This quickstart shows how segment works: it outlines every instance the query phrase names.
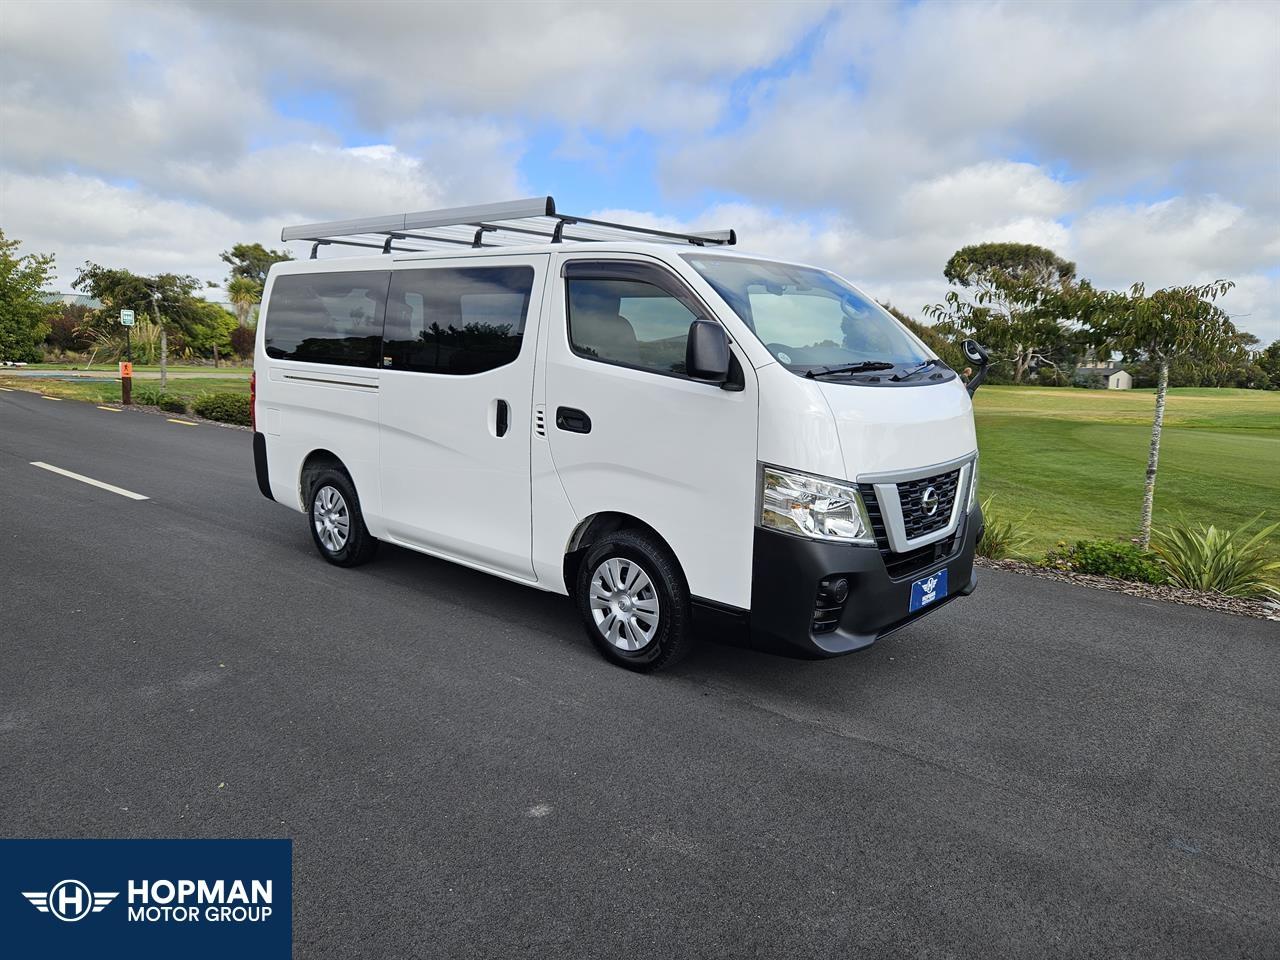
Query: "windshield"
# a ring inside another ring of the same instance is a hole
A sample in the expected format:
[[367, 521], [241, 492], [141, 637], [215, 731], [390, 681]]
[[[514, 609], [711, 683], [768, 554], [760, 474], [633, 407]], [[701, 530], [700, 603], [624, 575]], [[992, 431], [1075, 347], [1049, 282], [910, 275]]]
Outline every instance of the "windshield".
[[799, 373], [823, 373], [857, 365], [874, 370], [917, 366], [930, 358], [884, 309], [835, 276], [822, 270], [768, 261], [685, 254], [686, 259], [738, 315], [780, 363]]

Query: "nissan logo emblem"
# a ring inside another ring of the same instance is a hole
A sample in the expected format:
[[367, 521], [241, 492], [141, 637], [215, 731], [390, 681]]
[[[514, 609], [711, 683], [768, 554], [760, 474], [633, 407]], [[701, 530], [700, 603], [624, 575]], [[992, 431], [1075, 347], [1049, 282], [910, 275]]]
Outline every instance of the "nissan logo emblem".
[[940, 503], [940, 497], [936, 490], [933, 486], [928, 486], [922, 494], [920, 500], [921, 508], [926, 516], [932, 516], [937, 513]]

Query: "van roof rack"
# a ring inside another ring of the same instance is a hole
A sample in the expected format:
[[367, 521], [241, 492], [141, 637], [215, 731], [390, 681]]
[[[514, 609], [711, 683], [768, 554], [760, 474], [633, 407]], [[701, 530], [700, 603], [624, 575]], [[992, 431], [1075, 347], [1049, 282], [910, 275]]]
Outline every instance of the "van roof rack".
[[552, 196], [519, 200], [385, 216], [289, 226], [281, 231], [281, 241], [304, 241], [312, 243], [311, 258], [315, 260], [320, 246], [333, 244], [401, 252], [421, 252], [460, 246], [476, 248], [526, 245], [541, 238], [549, 243], [618, 241], [640, 235], [647, 239], [700, 246], [736, 244], [735, 230], [687, 233], [557, 213]]

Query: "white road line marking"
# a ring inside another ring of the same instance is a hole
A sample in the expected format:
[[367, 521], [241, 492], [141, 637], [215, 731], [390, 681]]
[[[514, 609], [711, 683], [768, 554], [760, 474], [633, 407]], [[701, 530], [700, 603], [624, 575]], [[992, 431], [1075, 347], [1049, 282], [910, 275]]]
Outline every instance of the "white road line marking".
[[103, 489], [134, 500], [148, 500], [149, 497], [100, 481], [39, 461], [32, 461], [30, 465]]
[[167, 418], [168, 422], [177, 424], [188, 425], [199, 425], [195, 422], [182, 420], [181, 419]]
[[98, 409], [110, 412], [121, 412], [120, 408], [98, 405], [97, 408]]
[[9, 392], [17, 392], [12, 388], [4, 387], [0, 387], [0, 391]]
[[47, 395], [41, 395], [43, 399], [61, 401], [63, 398]]

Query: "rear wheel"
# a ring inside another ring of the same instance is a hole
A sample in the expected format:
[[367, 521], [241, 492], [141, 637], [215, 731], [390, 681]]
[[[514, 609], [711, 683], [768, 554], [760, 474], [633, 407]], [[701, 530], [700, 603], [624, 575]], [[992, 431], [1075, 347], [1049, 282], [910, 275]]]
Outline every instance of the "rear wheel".
[[575, 597], [586, 631], [598, 650], [611, 662], [635, 671], [650, 672], [674, 664], [687, 653], [692, 637], [688, 590], [676, 561], [657, 539], [636, 530], [622, 530], [591, 546], [579, 566]]
[[368, 561], [376, 552], [378, 541], [370, 535], [364, 523], [357, 494], [351, 481], [345, 472], [334, 467], [324, 467], [309, 474], [309, 511], [310, 527], [314, 542], [321, 555], [329, 562], [341, 566], [355, 566]]

